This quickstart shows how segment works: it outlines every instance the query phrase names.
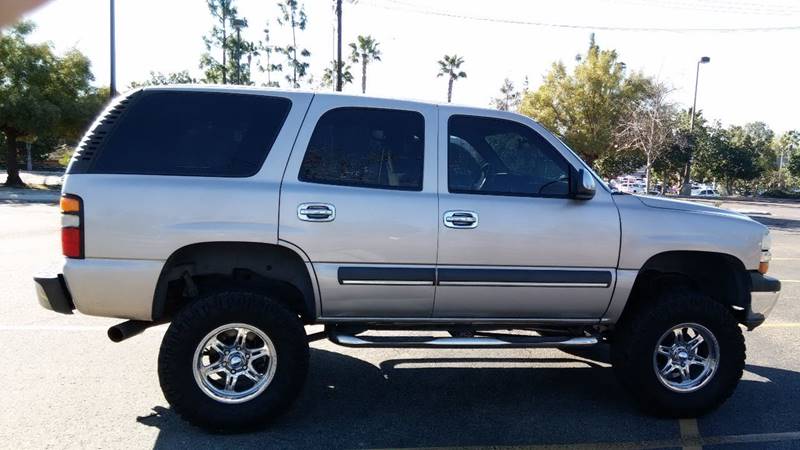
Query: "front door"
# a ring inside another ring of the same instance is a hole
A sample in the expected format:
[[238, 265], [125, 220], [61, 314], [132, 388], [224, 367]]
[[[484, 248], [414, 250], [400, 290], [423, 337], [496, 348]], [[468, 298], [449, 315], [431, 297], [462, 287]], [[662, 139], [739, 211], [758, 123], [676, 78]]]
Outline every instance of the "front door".
[[365, 99], [342, 97], [316, 96], [312, 102], [290, 158], [281, 188], [279, 239], [299, 247], [313, 265], [319, 285], [322, 317], [430, 317], [433, 307], [437, 232], [436, 157], [436, 107], [397, 101], [387, 101], [381, 104], [386, 108], [373, 108]]
[[617, 210], [609, 192], [598, 185], [596, 196], [588, 201], [569, 198], [570, 166], [582, 167], [576, 157], [557, 140], [532, 121], [498, 111], [495, 117], [479, 116], [467, 109], [440, 108], [440, 120], [438, 281], [434, 315], [440, 317], [526, 318], [568, 320], [599, 319], [607, 307], [613, 291], [620, 239], [620, 224]]

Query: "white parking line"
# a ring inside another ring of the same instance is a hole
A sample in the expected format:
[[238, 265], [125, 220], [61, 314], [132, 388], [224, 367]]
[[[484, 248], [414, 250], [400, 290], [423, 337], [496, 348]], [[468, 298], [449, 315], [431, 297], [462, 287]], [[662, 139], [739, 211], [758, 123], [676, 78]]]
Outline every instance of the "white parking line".
[[683, 450], [701, 450], [703, 446], [699, 443], [700, 435], [697, 419], [693, 418], [688, 418], [684, 419], [679, 419], [679, 425], [681, 440], [683, 444]]
[[65, 325], [0, 325], [0, 332], [3, 331], [77, 331], [81, 332], [92, 331], [104, 331], [108, 329], [108, 326], [87, 326]]

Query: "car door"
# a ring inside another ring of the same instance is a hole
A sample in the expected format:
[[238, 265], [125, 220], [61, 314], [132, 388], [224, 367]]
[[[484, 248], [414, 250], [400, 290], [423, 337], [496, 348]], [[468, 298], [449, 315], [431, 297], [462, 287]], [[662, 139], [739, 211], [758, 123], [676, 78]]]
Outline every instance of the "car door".
[[433, 308], [437, 229], [436, 159], [436, 107], [409, 102], [393, 101], [317, 94], [313, 99], [287, 165], [281, 189], [279, 239], [302, 249], [313, 266], [318, 281], [322, 317], [430, 317]]
[[620, 241], [619, 215], [609, 191], [600, 186], [590, 201], [570, 198], [570, 167], [583, 168], [577, 157], [558, 140], [533, 121], [514, 114], [441, 107], [439, 113], [439, 188], [440, 192], [439, 213], [438, 278], [434, 315], [438, 317], [460, 317], [550, 319], [583, 321], [600, 318], [609, 303], [614, 286]]

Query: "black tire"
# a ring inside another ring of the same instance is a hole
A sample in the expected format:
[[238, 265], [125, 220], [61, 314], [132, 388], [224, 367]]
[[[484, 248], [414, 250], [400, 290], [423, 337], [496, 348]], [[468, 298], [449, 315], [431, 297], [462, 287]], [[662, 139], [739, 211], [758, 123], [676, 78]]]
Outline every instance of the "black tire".
[[[621, 384], [630, 392], [642, 409], [651, 414], [662, 417], [695, 417], [714, 410], [732, 395], [743, 373], [746, 354], [744, 339], [741, 329], [729, 309], [705, 295], [692, 289], [682, 287], [666, 289], [651, 302], [642, 304], [624, 318], [612, 337], [611, 358], [614, 371]], [[672, 328], [685, 323], [696, 323], [711, 332], [719, 345], [719, 357], [715, 372], [703, 385], [691, 392], [676, 392], [668, 388], [659, 379], [654, 366], [654, 352], [661, 337]]]
[[[180, 310], [174, 318], [163, 339], [158, 360], [159, 381], [164, 395], [176, 413], [191, 423], [211, 431], [233, 431], [251, 429], [264, 426], [287, 409], [298, 395], [305, 381], [308, 369], [309, 352], [306, 334], [300, 319], [293, 313], [275, 301], [263, 295], [247, 292], [229, 291], [207, 295]], [[224, 403], [213, 398], [202, 390], [194, 375], [194, 357], [197, 347], [209, 333], [221, 326], [234, 323], [243, 323], [261, 330], [272, 341], [277, 355], [274, 375], [264, 391], [243, 403]]]

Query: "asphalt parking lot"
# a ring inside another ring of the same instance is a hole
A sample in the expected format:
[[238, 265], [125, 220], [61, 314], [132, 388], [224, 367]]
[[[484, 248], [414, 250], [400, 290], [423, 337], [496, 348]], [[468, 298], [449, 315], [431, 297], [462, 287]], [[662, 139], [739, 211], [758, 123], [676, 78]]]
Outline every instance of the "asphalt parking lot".
[[7, 383], [0, 398], [0, 448], [206, 448], [210, 447], [331, 448], [462, 447], [667, 448], [800, 448], [800, 205], [731, 202], [721, 205], [753, 215], [773, 230], [773, 261], [770, 273], [783, 281], [782, 299], [765, 326], [746, 334], [748, 359], [745, 375], [733, 397], [716, 412], [696, 420], [659, 420], [640, 414], [616, 382], [602, 348], [580, 356], [553, 350], [459, 350], [347, 349], [322, 340], [312, 344], [310, 373], [304, 393], [291, 412], [264, 432], [233, 435], [211, 435], [187, 425], [172, 412], [161, 394], [156, 373], [156, 359], [163, 326], [116, 345], [106, 338], [107, 327], [120, 321], [79, 315], [63, 316], [41, 309], [35, 300], [31, 278], [38, 270], [57, 265], [60, 253], [58, 208], [48, 204], [0, 203], [0, 351]]

